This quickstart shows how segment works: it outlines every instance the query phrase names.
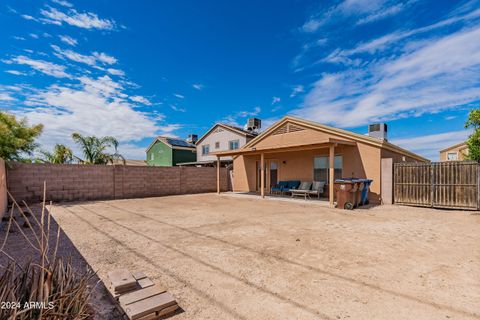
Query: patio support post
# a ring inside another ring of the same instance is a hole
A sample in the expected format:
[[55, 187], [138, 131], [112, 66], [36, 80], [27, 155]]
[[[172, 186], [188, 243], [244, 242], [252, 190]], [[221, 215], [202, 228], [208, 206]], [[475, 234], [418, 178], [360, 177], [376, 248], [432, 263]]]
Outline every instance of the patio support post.
[[217, 161], [216, 165], [217, 169], [217, 194], [220, 194], [220, 167], [221, 165], [220, 158], [221, 157], [217, 156]]
[[264, 198], [265, 196], [265, 171], [264, 173], [265, 169], [264, 153], [261, 153], [261, 159], [260, 164], [261, 168], [260, 172], [261, 176], [261, 186], [260, 184], [261, 190], [261, 197]]
[[335, 205], [334, 204], [334, 166], [335, 146], [330, 144], [329, 149], [329, 201], [331, 206]]

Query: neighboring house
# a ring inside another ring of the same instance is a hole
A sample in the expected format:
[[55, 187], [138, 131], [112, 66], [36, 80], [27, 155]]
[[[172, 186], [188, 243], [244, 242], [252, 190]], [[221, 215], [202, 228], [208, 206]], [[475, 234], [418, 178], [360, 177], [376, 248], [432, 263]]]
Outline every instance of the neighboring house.
[[466, 156], [467, 154], [468, 156], [468, 148], [465, 142], [462, 142], [446, 148], [442, 150], [440, 150], [440, 161], [461, 161], [465, 160]]
[[[326, 181], [330, 201], [333, 205], [333, 183], [335, 178], [346, 177], [353, 177], [373, 179], [369, 196], [371, 203], [379, 203], [381, 199], [381, 160], [385, 158], [392, 159], [392, 163], [401, 162], [428, 162], [429, 160], [386, 141], [386, 125], [370, 125], [368, 135], [359, 134], [294, 117], [286, 116], [238, 150], [219, 152], [215, 154], [221, 159], [233, 156], [233, 192], [258, 192], [262, 194], [269, 193], [270, 187], [283, 180], [320, 181]], [[262, 166], [265, 171], [262, 176], [261, 172]]]
[[[248, 142], [257, 136], [256, 132], [221, 123], [217, 123], [211, 128], [196, 142], [197, 154], [196, 162], [199, 164], [212, 164], [216, 163], [216, 156], [210, 153], [221, 151], [234, 150], [241, 148]], [[226, 157], [221, 160], [227, 163], [232, 161], [232, 157]]]
[[195, 145], [184, 140], [173, 138], [159, 136], [149, 146], [146, 151], [147, 158], [146, 161], [149, 166], [174, 166], [183, 162], [190, 162], [196, 160], [196, 150]]

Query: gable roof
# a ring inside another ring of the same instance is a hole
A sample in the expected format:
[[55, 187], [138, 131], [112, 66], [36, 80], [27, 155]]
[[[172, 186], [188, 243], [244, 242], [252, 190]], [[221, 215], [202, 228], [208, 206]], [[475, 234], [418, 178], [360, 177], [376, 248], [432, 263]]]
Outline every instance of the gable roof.
[[252, 138], [257, 136], [258, 134], [243, 129], [238, 127], [222, 123], [216, 123], [195, 143], [198, 144], [208, 136], [212, 131], [218, 127], [221, 127], [225, 129], [242, 135], [247, 137], [251, 137]]
[[196, 149], [195, 145], [192, 144], [182, 139], [168, 137], [162, 136], [157, 136], [147, 148], [146, 151], [147, 152], [151, 149], [156, 142], [159, 141], [163, 143], [169, 147], [173, 149], [184, 149], [189, 150]]
[[453, 149], [458, 148], [462, 149], [467, 147], [466, 142], [462, 142], [458, 143], [454, 145], [447, 147], [439, 151], [439, 152], [443, 152]]
[[239, 150], [249, 149], [260, 141], [269, 136], [274, 131], [286, 123], [291, 123], [308, 128], [321, 131], [339, 136], [340, 137], [368, 144], [403, 154], [420, 161], [431, 161], [423, 157], [400, 147], [389, 142], [370, 137], [371, 136], [364, 135], [341, 129], [329, 126], [315, 122], [290, 116], [286, 116], [271, 126], [265, 131], [250, 141]]

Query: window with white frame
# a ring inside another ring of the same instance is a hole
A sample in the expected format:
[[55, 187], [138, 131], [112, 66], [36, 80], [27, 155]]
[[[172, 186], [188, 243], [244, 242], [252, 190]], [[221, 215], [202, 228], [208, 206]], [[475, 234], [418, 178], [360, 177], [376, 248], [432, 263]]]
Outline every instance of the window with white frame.
[[233, 141], [229, 141], [229, 148], [230, 150], [234, 150], [239, 148], [239, 140], [231, 140]]
[[448, 152], [447, 155], [447, 160], [451, 161], [458, 160], [458, 153], [456, 152]]
[[153, 161], [154, 159], [154, 155], [153, 151], [150, 155], [150, 160]]
[[[314, 158], [314, 181], [322, 181], [329, 182], [329, 156], [318, 156]], [[334, 179], [338, 179], [342, 178], [343, 172], [342, 173], [343, 163], [343, 158], [340, 154], [334, 157]]]
[[208, 155], [209, 153], [209, 145], [203, 145], [202, 148], [202, 155]]

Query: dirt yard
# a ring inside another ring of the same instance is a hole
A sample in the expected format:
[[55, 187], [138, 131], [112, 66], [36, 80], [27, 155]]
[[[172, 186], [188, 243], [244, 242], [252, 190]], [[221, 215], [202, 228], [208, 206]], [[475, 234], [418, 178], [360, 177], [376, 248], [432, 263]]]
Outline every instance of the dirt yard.
[[480, 216], [469, 212], [434, 210], [419, 208], [387, 206], [351, 211], [339, 210], [302, 202], [272, 201], [212, 194], [65, 204], [54, 206], [53, 215], [80, 252], [104, 280], [108, 270], [125, 267], [134, 270], [141, 270], [166, 287], [177, 299], [184, 311], [171, 319], [437, 319], [480, 319]]

